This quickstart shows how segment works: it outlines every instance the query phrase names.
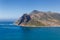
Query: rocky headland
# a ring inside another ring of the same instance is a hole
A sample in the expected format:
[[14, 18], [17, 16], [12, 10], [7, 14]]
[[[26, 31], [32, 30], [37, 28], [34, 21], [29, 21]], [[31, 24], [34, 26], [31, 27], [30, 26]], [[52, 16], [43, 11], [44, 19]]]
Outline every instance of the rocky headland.
[[24, 14], [14, 23], [21, 26], [37, 26], [35, 27], [40, 26], [60, 26], [60, 13], [52, 12], [48, 11], [50, 12], [45, 12], [34, 10], [28, 14]]

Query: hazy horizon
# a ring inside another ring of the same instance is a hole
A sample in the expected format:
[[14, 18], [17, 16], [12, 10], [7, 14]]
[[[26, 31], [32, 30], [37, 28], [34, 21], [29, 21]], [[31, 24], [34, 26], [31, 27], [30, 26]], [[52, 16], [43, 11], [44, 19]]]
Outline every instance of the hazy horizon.
[[18, 18], [25, 13], [28, 13], [32, 11], [33, 10], [46, 11], [59, 12], [60, 14], [60, 0], [0, 0], [0, 19], [17, 19]]

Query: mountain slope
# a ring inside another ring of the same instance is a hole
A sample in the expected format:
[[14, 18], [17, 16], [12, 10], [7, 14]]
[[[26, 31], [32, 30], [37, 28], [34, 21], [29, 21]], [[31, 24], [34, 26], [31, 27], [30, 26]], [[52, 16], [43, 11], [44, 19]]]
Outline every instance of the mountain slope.
[[36, 11], [38, 10], [34, 10], [29, 14], [24, 14], [21, 18], [16, 21], [18, 22], [14, 22], [17, 24], [23, 26], [60, 26], [60, 14], [58, 13], [48, 12]]

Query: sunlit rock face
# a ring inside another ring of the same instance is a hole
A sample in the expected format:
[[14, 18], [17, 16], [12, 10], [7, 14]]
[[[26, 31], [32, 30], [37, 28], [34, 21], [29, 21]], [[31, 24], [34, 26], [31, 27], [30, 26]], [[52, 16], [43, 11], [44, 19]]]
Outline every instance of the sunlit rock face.
[[22, 26], [60, 26], [60, 13], [50, 12], [44, 12], [36, 10], [34, 10], [28, 14], [23, 14], [22, 17], [21, 17], [14, 23]]

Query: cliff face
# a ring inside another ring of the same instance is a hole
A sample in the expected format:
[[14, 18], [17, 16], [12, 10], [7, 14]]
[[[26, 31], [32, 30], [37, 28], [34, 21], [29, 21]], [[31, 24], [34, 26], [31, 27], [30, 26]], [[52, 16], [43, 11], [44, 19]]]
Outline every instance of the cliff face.
[[17, 20], [16, 24], [23, 26], [60, 26], [60, 14], [58, 13], [47, 12], [43, 12], [35, 10], [33, 11], [29, 14], [24, 14], [21, 18]]
[[31, 20], [31, 19], [30, 15], [26, 14], [24, 14], [19, 21], [18, 25], [23, 24], [25, 24]]
[[26, 25], [31, 19], [30, 15], [26, 14], [23, 14], [23, 16], [19, 18], [16, 22], [17, 25]]

